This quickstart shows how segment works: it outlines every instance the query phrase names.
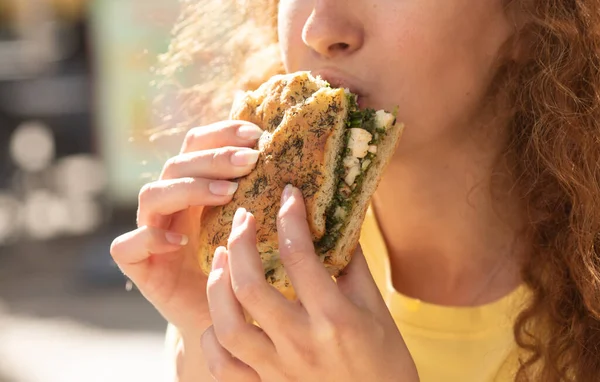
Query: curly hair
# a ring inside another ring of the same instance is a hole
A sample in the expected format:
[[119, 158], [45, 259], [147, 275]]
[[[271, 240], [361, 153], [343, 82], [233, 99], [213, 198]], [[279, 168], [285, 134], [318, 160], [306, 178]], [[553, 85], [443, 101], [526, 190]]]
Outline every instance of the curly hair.
[[[276, 17], [278, 2], [268, 0], [252, 1], [252, 8], [242, 0], [180, 0], [182, 5], [181, 13], [174, 29], [168, 51], [160, 57], [155, 69], [159, 96], [155, 100], [154, 111], [158, 122], [153, 131], [166, 129], [186, 130], [194, 126], [202, 125], [226, 118], [235, 95], [241, 91], [253, 89], [273, 75], [284, 71], [280, 55], [276, 32], [277, 22]], [[262, 12], [251, 12], [260, 1]]]
[[[506, 0], [517, 7], [526, 17], [512, 41], [523, 46], [517, 58], [503, 63], [495, 86], [502, 91], [510, 108], [508, 127], [510, 138], [503, 155], [510, 166], [515, 189], [520, 196], [529, 218], [528, 231], [532, 250], [528, 252], [522, 268], [522, 278], [531, 291], [531, 298], [514, 325], [515, 341], [523, 351], [516, 381], [594, 381], [600, 379], [600, 0]], [[175, 29], [170, 49], [161, 59], [160, 75], [168, 101], [162, 100], [161, 117], [166, 124], [184, 129], [225, 117], [235, 91], [254, 88], [272, 75], [283, 71], [277, 43], [276, 26], [277, 0], [252, 0], [252, 8], [260, 2], [260, 11], [250, 15], [244, 1], [219, 2], [217, 8], [211, 0], [185, 0], [182, 15]], [[217, 42], [202, 33], [212, 28], [211, 36], [220, 35]]]
[[[515, 175], [515, 182], [527, 207], [530, 219], [529, 228], [533, 250], [529, 253], [522, 271], [524, 281], [533, 292], [533, 299], [514, 324], [517, 344], [528, 351], [516, 380], [527, 380], [526, 370], [537, 363], [541, 366], [539, 379], [543, 381], [596, 381], [600, 379], [600, 0], [534, 0], [522, 2], [521, 6], [528, 16], [520, 37], [528, 41], [527, 54], [520, 62], [510, 63], [508, 80], [505, 84], [514, 112], [509, 125], [510, 143], [505, 151]], [[535, 335], [535, 328], [543, 328], [543, 335]]]

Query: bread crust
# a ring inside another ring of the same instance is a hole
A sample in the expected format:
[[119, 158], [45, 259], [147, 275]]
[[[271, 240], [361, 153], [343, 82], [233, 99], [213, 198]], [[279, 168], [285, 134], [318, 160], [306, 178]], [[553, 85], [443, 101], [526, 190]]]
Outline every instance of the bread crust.
[[[255, 169], [248, 175], [238, 180], [239, 186], [231, 202], [223, 206], [205, 208], [202, 217], [199, 241], [199, 261], [205, 273], [209, 273], [214, 252], [218, 246], [226, 246], [234, 213], [240, 207], [244, 207], [255, 216], [257, 226], [257, 245], [268, 281], [290, 299], [295, 293], [279, 259], [276, 219], [280, 206], [280, 197], [285, 185], [291, 184], [300, 189], [305, 199], [308, 221], [314, 242], [325, 235], [326, 212], [336, 191], [337, 181], [336, 168], [343, 144], [348, 107], [347, 95], [343, 89], [332, 89], [321, 79], [312, 77], [307, 71], [273, 77], [254, 92], [249, 92], [237, 100], [231, 112], [231, 119], [250, 121], [265, 131], [258, 144], [260, 155]], [[371, 197], [377, 186], [380, 176], [395, 150], [402, 131], [402, 125], [392, 126], [378, 145], [378, 153], [365, 176], [363, 187], [348, 218], [346, 226], [334, 248], [320, 257], [332, 276], [337, 276], [349, 262], [359, 239], [361, 226]]]

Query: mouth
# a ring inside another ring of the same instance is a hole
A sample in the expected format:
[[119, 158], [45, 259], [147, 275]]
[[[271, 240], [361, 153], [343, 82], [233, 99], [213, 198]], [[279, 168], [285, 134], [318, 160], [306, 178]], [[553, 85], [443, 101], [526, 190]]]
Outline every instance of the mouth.
[[351, 92], [357, 95], [357, 100], [360, 107], [364, 103], [364, 99], [368, 97], [368, 95], [363, 88], [359, 85], [359, 81], [356, 80], [349, 76], [337, 71], [329, 69], [322, 69], [324, 70], [313, 71], [313, 75], [319, 76], [324, 80], [330, 83], [333, 87], [342, 88], [346, 88]]

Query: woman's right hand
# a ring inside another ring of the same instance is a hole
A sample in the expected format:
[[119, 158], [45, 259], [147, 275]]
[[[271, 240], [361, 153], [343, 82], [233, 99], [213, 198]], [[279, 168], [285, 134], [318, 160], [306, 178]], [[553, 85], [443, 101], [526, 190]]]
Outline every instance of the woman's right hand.
[[247, 174], [254, 168], [259, 152], [252, 150], [263, 131], [255, 125], [241, 121], [226, 121], [206, 126], [194, 128], [187, 133], [180, 154], [168, 160], [164, 166], [159, 180], [146, 185], [140, 190], [137, 217], [138, 228], [115, 239], [111, 246], [111, 253], [119, 268], [128, 276], [141, 292], [169, 322], [176, 326], [182, 334], [199, 337], [211, 323], [206, 294], [207, 278], [202, 271], [197, 260], [198, 245], [197, 239], [203, 206], [214, 206], [229, 203], [238, 185], [230, 180]]

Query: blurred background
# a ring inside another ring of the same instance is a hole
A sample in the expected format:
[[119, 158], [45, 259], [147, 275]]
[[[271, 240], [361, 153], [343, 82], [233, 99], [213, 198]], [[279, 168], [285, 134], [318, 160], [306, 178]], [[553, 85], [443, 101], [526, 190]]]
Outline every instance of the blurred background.
[[115, 236], [134, 228], [137, 191], [155, 175], [163, 161], [142, 136], [152, 122], [152, 68], [158, 54], [166, 51], [170, 30], [180, 11], [177, 0], [0, 0], [0, 382], [163, 381], [168, 370], [163, 355], [165, 322], [135, 290], [127, 290], [125, 279], [111, 261], [108, 247]]

